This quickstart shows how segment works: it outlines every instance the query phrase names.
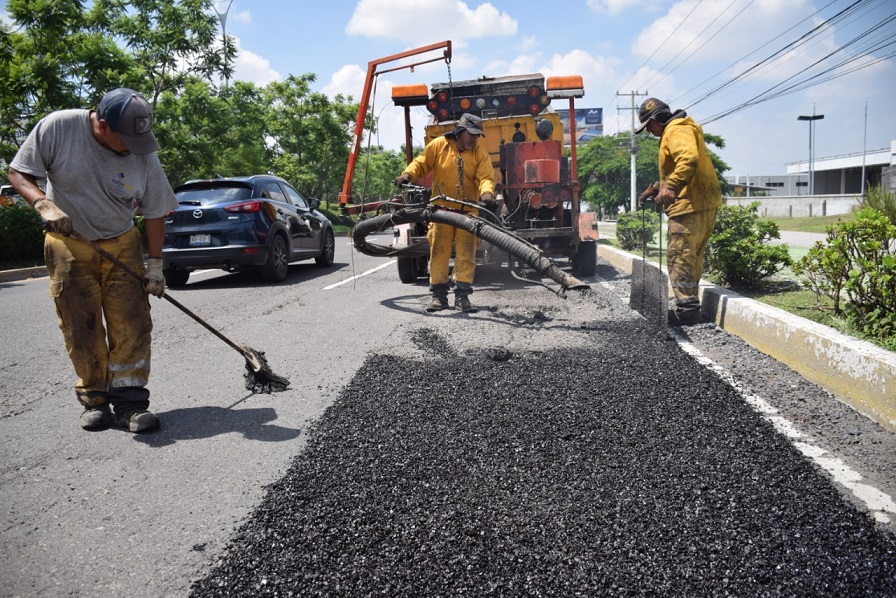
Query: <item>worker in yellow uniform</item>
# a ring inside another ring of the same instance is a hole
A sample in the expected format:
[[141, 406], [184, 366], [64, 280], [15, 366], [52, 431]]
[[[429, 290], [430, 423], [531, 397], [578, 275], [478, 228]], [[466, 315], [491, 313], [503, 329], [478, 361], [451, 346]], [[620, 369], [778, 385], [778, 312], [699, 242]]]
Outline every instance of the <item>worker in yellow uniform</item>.
[[658, 161], [660, 179], [656, 197], [657, 206], [662, 206], [668, 218], [667, 253], [668, 273], [674, 296], [670, 319], [672, 324], [689, 324], [701, 321], [698, 291], [704, 263], [704, 252], [714, 228], [717, 214], [722, 204], [720, 184], [705, 143], [702, 128], [681, 109], [673, 113], [667, 104], [655, 98], [649, 98], [640, 105], [638, 134], [645, 129], [660, 139]]
[[[481, 119], [475, 115], [464, 113], [452, 131], [431, 141], [395, 180], [396, 185], [408, 184], [433, 171], [432, 195], [442, 195], [469, 203], [482, 202], [487, 205], [494, 201], [496, 184], [494, 171], [489, 153], [479, 139], [483, 135]], [[431, 301], [426, 307], [427, 313], [448, 309], [449, 267], [453, 243], [455, 254], [455, 309], [468, 313], [476, 311], [469, 299], [473, 289], [476, 250], [479, 240], [473, 234], [446, 224], [430, 223], [427, 234], [430, 250], [429, 260]], [[434, 202], [446, 208], [476, 215], [478, 210], [443, 198]]]

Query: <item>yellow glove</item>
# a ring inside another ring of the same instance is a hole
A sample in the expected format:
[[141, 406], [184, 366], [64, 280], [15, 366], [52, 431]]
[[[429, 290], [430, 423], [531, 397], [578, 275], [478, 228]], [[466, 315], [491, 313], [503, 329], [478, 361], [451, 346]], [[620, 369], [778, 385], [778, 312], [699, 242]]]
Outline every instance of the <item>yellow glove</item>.
[[71, 220], [68, 215], [59, 208], [53, 201], [45, 197], [36, 201], [32, 204], [34, 208], [40, 215], [45, 222], [44, 227], [48, 232], [63, 234], [65, 237], [71, 235], [73, 229]]
[[147, 293], [161, 298], [165, 292], [166, 287], [163, 271], [163, 262], [162, 258], [148, 258], [146, 264], [145, 277], [146, 283], [145, 287]]

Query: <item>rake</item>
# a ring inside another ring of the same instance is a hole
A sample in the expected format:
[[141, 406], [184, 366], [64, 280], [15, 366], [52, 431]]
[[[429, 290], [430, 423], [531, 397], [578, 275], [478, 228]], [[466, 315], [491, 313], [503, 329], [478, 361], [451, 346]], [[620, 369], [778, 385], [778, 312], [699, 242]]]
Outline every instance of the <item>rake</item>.
[[[173, 298], [165, 292], [162, 297], [186, 314], [243, 356], [245, 360], [246, 371], [244, 375], [247, 390], [257, 393], [266, 393], [285, 391], [289, 384], [289, 380], [273, 372], [264, 356], [264, 352], [253, 349], [247, 346], [238, 345], [182, 304]], [[124, 271], [144, 284], [144, 278], [129, 266], [112, 254], [76, 232], [72, 232], [72, 237], [88, 245], [103, 257], [121, 267]]]

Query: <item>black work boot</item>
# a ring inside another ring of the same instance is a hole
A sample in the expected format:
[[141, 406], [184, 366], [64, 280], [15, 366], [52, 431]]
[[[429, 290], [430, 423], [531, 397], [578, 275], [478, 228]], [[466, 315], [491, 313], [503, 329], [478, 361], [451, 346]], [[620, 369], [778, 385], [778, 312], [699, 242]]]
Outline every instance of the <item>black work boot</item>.
[[155, 414], [148, 410], [149, 404], [149, 392], [146, 388], [137, 386], [117, 387], [109, 390], [109, 401], [113, 408], [116, 425], [133, 433], [140, 433], [158, 429], [160, 425], [159, 417]]
[[112, 424], [113, 416], [108, 404], [104, 404], [96, 407], [86, 407], [80, 417], [80, 424], [83, 429], [91, 431], [102, 430], [107, 428]]
[[669, 316], [668, 320], [670, 325], [680, 326], [685, 325], [692, 325], [702, 323], [703, 319], [698, 298], [690, 298], [680, 301], [675, 301], [673, 307], [669, 312]]
[[469, 298], [473, 291], [471, 283], [458, 282], [455, 291], [455, 304], [454, 302], [455, 309], [464, 313], [474, 313], [478, 311], [471, 303], [470, 298]]
[[447, 284], [435, 284], [430, 286], [430, 290], [432, 293], [432, 301], [426, 306], [425, 310], [428, 312], [432, 312], [449, 309], [448, 297], [449, 285]]
[[479, 310], [473, 306], [468, 296], [464, 296], [455, 298], [455, 309], [462, 312], [467, 313], [475, 313]]
[[425, 310], [428, 312], [432, 312], [449, 309], [449, 306], [447, 298], [433, 296], [432, 301], [426, 306]]

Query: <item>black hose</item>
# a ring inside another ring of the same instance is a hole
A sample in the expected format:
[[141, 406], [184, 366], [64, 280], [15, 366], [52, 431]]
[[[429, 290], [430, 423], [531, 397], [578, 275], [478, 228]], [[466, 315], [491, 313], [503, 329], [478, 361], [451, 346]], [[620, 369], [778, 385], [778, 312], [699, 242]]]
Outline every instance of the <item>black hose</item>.
[[446, 224], [468, 232], [497, 247], [504, 250], [529, 266], [541, 276], [549, 278], [561, 286], [560, 296], [567, 289], [581, 290], [590, 288], [587, 284], [564, 272], [549, 259], [543, 256], [540, 249], [481, 219], [465, 214], [430, 206], [423, 208], [405, 209], [365, 220], [357, 224], [351, 232], [355, 248], [362, 253], [378, 257], [394, 255], [394, 249], [367, 243], [366, 239], [368, 235], [396, 225], [415, 223], [427, 223], [432, 222]]

